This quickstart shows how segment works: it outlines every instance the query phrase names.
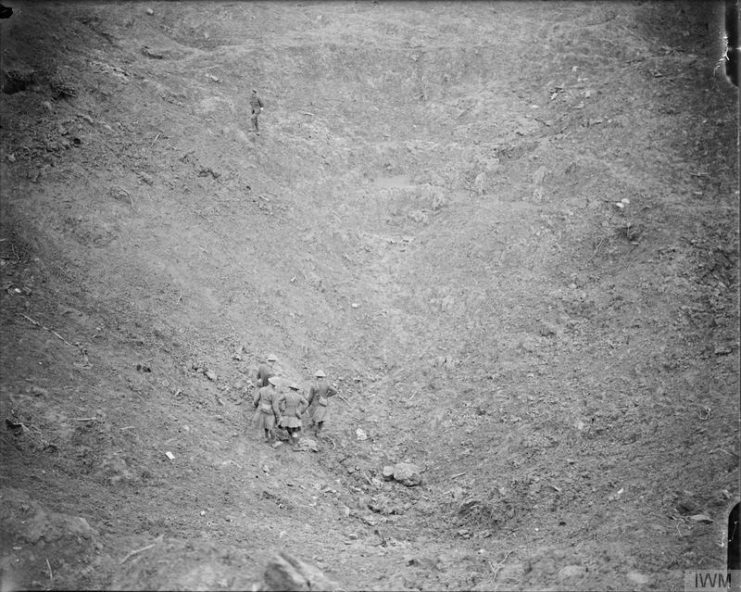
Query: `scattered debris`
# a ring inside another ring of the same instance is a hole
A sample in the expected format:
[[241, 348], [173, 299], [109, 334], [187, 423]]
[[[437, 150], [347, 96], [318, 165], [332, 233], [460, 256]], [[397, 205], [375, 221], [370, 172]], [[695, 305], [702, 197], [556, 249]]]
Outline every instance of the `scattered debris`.
[[733, 352], [733, 348], [727, 345], [716, 345], [714, 349], [714, 354], [719, 356], [722, 355], [727, 355], [732, 353]]
[[577, 577], [583, 576], [587, 571], [585, 567], [580, 565], [567, 565], [559, 570], [558, 575], [558, 579], [562, 580]]
[[51, 333], [66, 344], [73, 347], [77, 347], [68, 341], [57, 332], [41, 324], [30, 317], [22, 313], [19, 313], [20, 315], [33, 324]]
[[632, 582], [639, 585], [647, 585], [650, 581], [650, 577], [639, 572], [635, 571], [631, 571], [627, 573], [627, 578]]
[[422, 481], [421, 472], [419, 467], [412, 463], [398, 463], [394, 466], [393, 479], [410, 488], [411, 487], [421, 485]]
[[264, 582], [261, 589], [267, 592], [278, 591], [296, 591], [319, 590], [334, 591], [339, 590], [338, 584], [326, 577], [320, 569], [284, 552], [280, 552], [269, 562], [264, 573]]
[[611, 495], [608, 497], [608, 501], [614, 501], [619, 500], [624, 492], [624, 488], [620, 488], [616, 493]]
[[144, 46], [141, 51], [141, 53], [147, 57], [154, 59], [162, 59], [165, 57], [162, 53], [155, 51], [151, 49], [147, 46]]
[[63, 78], [59, 76], [55, 76], [49, 81], [49, 85], [52, 91], [52, 95], [54, 99], [67, 98], [72, 98], [77, 96], [77, 89]]
[[218, 179], [221, 175], [220, 173], [216, 172], [210, 167], [200, 167], [198, 174], [199, 177], [205, 177], [210, 175], [214, 179]]
[[151, 186], [154, 182], [153, 178], [148, 174], [144, 172], [139, 172], [138, 175], [139, 180], [144, 183]]
[[710, 517], [704, 514], [697, 514], [689, 517], [689, 519], [696, 522], [705, 523], [711, 523], [714, 521]]
[[[319, 451], [318, 443], [314, 440], [310, 438], [301, 438], [298, 443], [292, 450], [300, 452], [306, 451], [317, 452]], [[276, 444], [280, 444], [278, 441]]]
[[127, 560], [135, 555], [143, 552], [153, 548], [159, 543], [163, 541], [163, 535], [160, 535], [155, 542], [151, 544], [136, 550], [130, 552], [120, 561], [120, 565], [126, 562]]

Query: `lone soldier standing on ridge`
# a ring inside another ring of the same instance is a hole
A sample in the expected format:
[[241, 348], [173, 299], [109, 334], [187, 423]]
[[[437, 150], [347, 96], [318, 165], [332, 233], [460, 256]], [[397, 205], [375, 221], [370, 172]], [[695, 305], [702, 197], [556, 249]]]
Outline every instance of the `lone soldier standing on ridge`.
[[321, 369], [316, 371], [315, 376], [318, 380], [310, 388], [308, 397], [308, 401], [311, 407], [311, 416], [313, 421], [315, 436], [318, 438], [323, 427], [327, 414], [328, 398], [338, 394], [336, 390], [327, 381], [325, 372]]
[[260, 98], [258, 97], [256, 89], [252, 89], [252, 95], [250, 99], [251, 113], [251, 121], [255, 132], [259, 135], [258, 115], [262, 112], [263, 108], [263, 104]]
[[267, 364], [261, 364], [258, 369], [257, 374], [257, 388], [263, 387], [268, 385], [269, 378], [275, 375], [274, 364], [277, 360], [277, 357], [273, 354], [269, 354], [267, 358]]

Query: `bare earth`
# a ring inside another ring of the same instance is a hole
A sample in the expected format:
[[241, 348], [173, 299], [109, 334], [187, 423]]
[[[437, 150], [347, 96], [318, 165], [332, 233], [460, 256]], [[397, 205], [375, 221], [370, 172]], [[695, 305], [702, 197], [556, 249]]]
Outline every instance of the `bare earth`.
[[[0, 200], [0, 454], [0, 584], [3, 589], [247, 589], [259, 585], [266, 563], [281, 549], [312, 564], [346, 590], [681, 590], [685, 570], [725, 568], [726, 515], [739, 496], [739, 211], [736, 91], [715, 68], [720, 52], [715, 3], [669, 2], [197, 2], [12, 3], [16, 14], [0, 23], [2, 60]], [[251, 424], [254, 372], [272, 351], [284, 376], [306, 386], [319, 366], [339, 389], [318, 452], [271, 447]], [[405, 461], [420, 466], [423, 483], [413, 487], [382, 479], [382, 467]], [[255, 87], [265, 103], [260, 137], [250, 131], [248, 99]]]

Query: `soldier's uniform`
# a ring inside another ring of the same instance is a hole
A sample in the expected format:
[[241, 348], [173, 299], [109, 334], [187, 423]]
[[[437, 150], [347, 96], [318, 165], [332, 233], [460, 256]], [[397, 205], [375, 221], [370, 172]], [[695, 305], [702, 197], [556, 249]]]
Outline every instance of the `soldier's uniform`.
[[278, 401], [278, 393], [274, 387], [273, 377], [268, 385], [261, 388], [256, 392], [253, 398], [253, 405], [256, 409], [252, 419], [255, 426], [264, 430], [266, 441], [268, 441], [274, 437], [274, 431], [276, 424], [276, 420], [279, 414]]
[[289, 385], [290, 390], [279, 395], [277, 404], [281, 415], [279, 425], [287, 430], [293, 442], [296, 438], [297, 439], [302, 426], [301, 416], [308, 406], [308, 402], [305, 397], [298, 392], [299, 388], [296, 384]]
[[314, 374], [318, 381], [310, 387], [307, 400], [310, 406], [309, 410], [314, 426], [316, 436], [318, 436], [322, 429], [327, 416], [328, 402], [328, 398], [338, 394], [336, 390], [327, 382], [325, 373], [320, 369]]
[[250, 97], [251, 114], [251, 118], [252, 125], [255, 131], [259, 135], [258, 115], [262, 112], [263, 108], [263, 103], [257, 94], [257, 91], [253, 89], [251, 99]]
[[268, 364], [261, 364], [258, 369], [257, 374], [257, 386], [260, 387], [267, 386], [269, 378], [275, 376], [273, 364], [277, 359], [275, 355], [271, 354], [267, 357]]

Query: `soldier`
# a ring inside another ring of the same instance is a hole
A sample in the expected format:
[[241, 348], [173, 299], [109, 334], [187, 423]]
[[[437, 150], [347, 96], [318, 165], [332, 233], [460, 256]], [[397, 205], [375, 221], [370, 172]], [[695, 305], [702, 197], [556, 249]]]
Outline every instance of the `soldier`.
[[321, 369], [316, 371], [315, 376], [318, 380], [310, 388], [308, 397], [308, 401], [310, 405], [310, 412], [314, 426], [315, 436], [318, 438], [323, 427], [327, 414], [328, 398], [338, 394], [336, 390], [327, 382], [325, 373]]
[[258, 428], [262, 427], [265, 434], [265, 441], [268, 442], [275, 437], [274, 430], [279, 413], [278, 404], [279, 394], [275, 387], [278, 383], [276, 377], [270, 377], [266, 386], [261, 387], [255, 394], [253, 400], [253, 404], [256, 410], [252, 420]]
[[257, 374], [257, 382], [256, 384], [258, 388], [267, 386], [269, 378], [275, 375], [274, 363], [277, 361], [277, 357], [273, 354], [269, 354], [267, 358], [267, 364], [261, 364], [258, 369]]
[[279, 423], [280, 426], [286, 429], [291, 439], [292, 444], [297, 444], [302, 425], [301, 416], [308, 406], [308, 401], [299, 393], [300, 387], [296, 384], [292, 382], [289, 386], [289, 391], [278, 396], [278, 406], [281, 416]]
[[256, 89], [252, 89], [252, 95], [250, 99], [251, 113], [251, 121], [255, 132], [259, 135], [258, 116], [263, 110], [263, 104], [260, 98], [258, 97]]

